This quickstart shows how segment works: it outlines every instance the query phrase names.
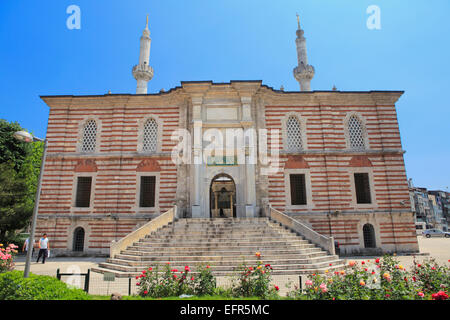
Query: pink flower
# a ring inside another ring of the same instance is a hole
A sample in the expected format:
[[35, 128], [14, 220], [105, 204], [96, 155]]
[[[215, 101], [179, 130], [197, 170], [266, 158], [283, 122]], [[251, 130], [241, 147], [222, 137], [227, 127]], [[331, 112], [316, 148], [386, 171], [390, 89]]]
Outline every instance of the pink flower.
[[327, 287], [325, 283], [322, 283], [319, 287], [323, 293], [326, 293], [327, 291]]
[[424, 297], [424, 293], [422, 292], [418, 292], [418, 294], [420, 297]]
[[185, 271], [190, 271], [190, 270], [189, 266], [185, 266]]
[[312, 286], [313, 284], [314, 283], [310, 280], [307, 280], [305, 283], [306, 286]]

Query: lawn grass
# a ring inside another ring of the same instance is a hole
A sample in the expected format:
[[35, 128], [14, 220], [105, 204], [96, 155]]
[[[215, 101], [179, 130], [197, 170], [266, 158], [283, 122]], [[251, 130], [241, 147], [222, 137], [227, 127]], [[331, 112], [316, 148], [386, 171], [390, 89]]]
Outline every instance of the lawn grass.
[[[176, 296], [174, 297], [156, 298], [136, 296], [122, 296], [122, 300], [262, 300], [258, 297], [248, 297], [236, 298], [227, 296], [215, 295], [213, 296], [194, 296], [187, 298], [180, 298]], [[94, 300], [110, 300], [112, 296], [100, 295], [91, 295], [91, 299]]]

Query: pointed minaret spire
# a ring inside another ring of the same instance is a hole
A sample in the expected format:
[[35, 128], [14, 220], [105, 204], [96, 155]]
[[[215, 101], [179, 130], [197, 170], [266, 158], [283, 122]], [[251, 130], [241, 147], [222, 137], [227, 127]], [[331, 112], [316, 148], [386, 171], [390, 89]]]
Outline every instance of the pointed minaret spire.
[[298, 62], [298, 67], [294, 68], [293, 72], [295, 79], [299, 82], [300, 86], [300, 91], [311, 91], [310, 83], [313, 77], [314, 77], [315, 71], [314, 67], [308, 64], [308, 60], [306, 46], [306, 40], [304, 36], [304, 32], [301, 28], [299, 15], [297, 15], [298, 28], [296, 32], [297, 36], [296, 42]]
[[148, 82], [152, 79], [154, 74], [153, 69], [149, 64], [150, 48], [151, 43], [150, 32], [148, 28], [148, 16], [147, 14], [146, 26], [140, 39], [140, 51], [139, 64], [133, 67], [132, 72], [133, 76], [137, 81], [137, 85], [136, 94], [147, 94], [147, 88]]

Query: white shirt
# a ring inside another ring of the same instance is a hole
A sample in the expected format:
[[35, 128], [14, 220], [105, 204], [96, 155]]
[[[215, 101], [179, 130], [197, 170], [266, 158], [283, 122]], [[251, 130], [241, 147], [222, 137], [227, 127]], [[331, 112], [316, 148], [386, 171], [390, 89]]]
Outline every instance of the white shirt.
[[25, 251], [28, 251], [28, 245], [29, 239], [28, 237], [25, 241]]
[[40, 248], [43, 249], [47, 249], [48, 247], [48, 238], [41, 238], [40, 241]]

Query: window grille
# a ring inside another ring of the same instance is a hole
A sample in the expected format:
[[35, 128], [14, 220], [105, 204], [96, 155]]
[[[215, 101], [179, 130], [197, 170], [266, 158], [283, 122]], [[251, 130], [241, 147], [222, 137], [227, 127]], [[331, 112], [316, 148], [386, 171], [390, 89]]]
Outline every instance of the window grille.
[[363, 227], [364, 247], [367, 248], [376, 248], [375, 233], [373, 226], [370, 224], [365, 224]]
[[291, 201], [291, 205], [306, 205], [307, 203], [306, 194], [305, 175], [303, 174], [291, 174], [290, 177], [290, 185]]
[[366, 204], [371, 203], [370, 186], [369, 181], [369, 177], [368, 173], [355, 173], [354, 175], [357, 203], [360, 204]]
[[149, 119], [145, 124], [143, 130], [143, 152], [156, 152], [157, 150], [157, 140], [158, 126], [157, 122], [153, 119]]
[[349, 139], [350, 143], [350, 148], [356, 150], [361, 150], [365, 149], [365, 144], [363, 134], [363, 127], [361, 121], [355, 116], [351, 116], [348, 122]]
[[154, 207], [155, 205], [155, 193], [156, 177], [154, 176], [145, 176], [141, 177], [140, 198], [140, 207]]
[[292, 116], [290, 117], [289, 117], [286, 124], [287, 132], [287, 149], [290, 151], [298, 151], [302, 149], [303, 145], [302, 146], [301, 130], [301, 126], [299, 121], [297, 117], [293, 116]]
[[78, 177], [77, 184], [76, 202], [75, 206], [78, 207], [90, 207], [91, 186], [92, 182], [92, 177]]
[[97, 125], [95, 120], [89, 120], [85, 125], [83, 131], [82, 152], [94, 152], [96, 147], [96, 143]]
[[83, 228], [79, 227], [77, 228], [76, 228], [74, 232], [73, 251], [82, 252], [84, 249], [84, 242], [85, 232]]

